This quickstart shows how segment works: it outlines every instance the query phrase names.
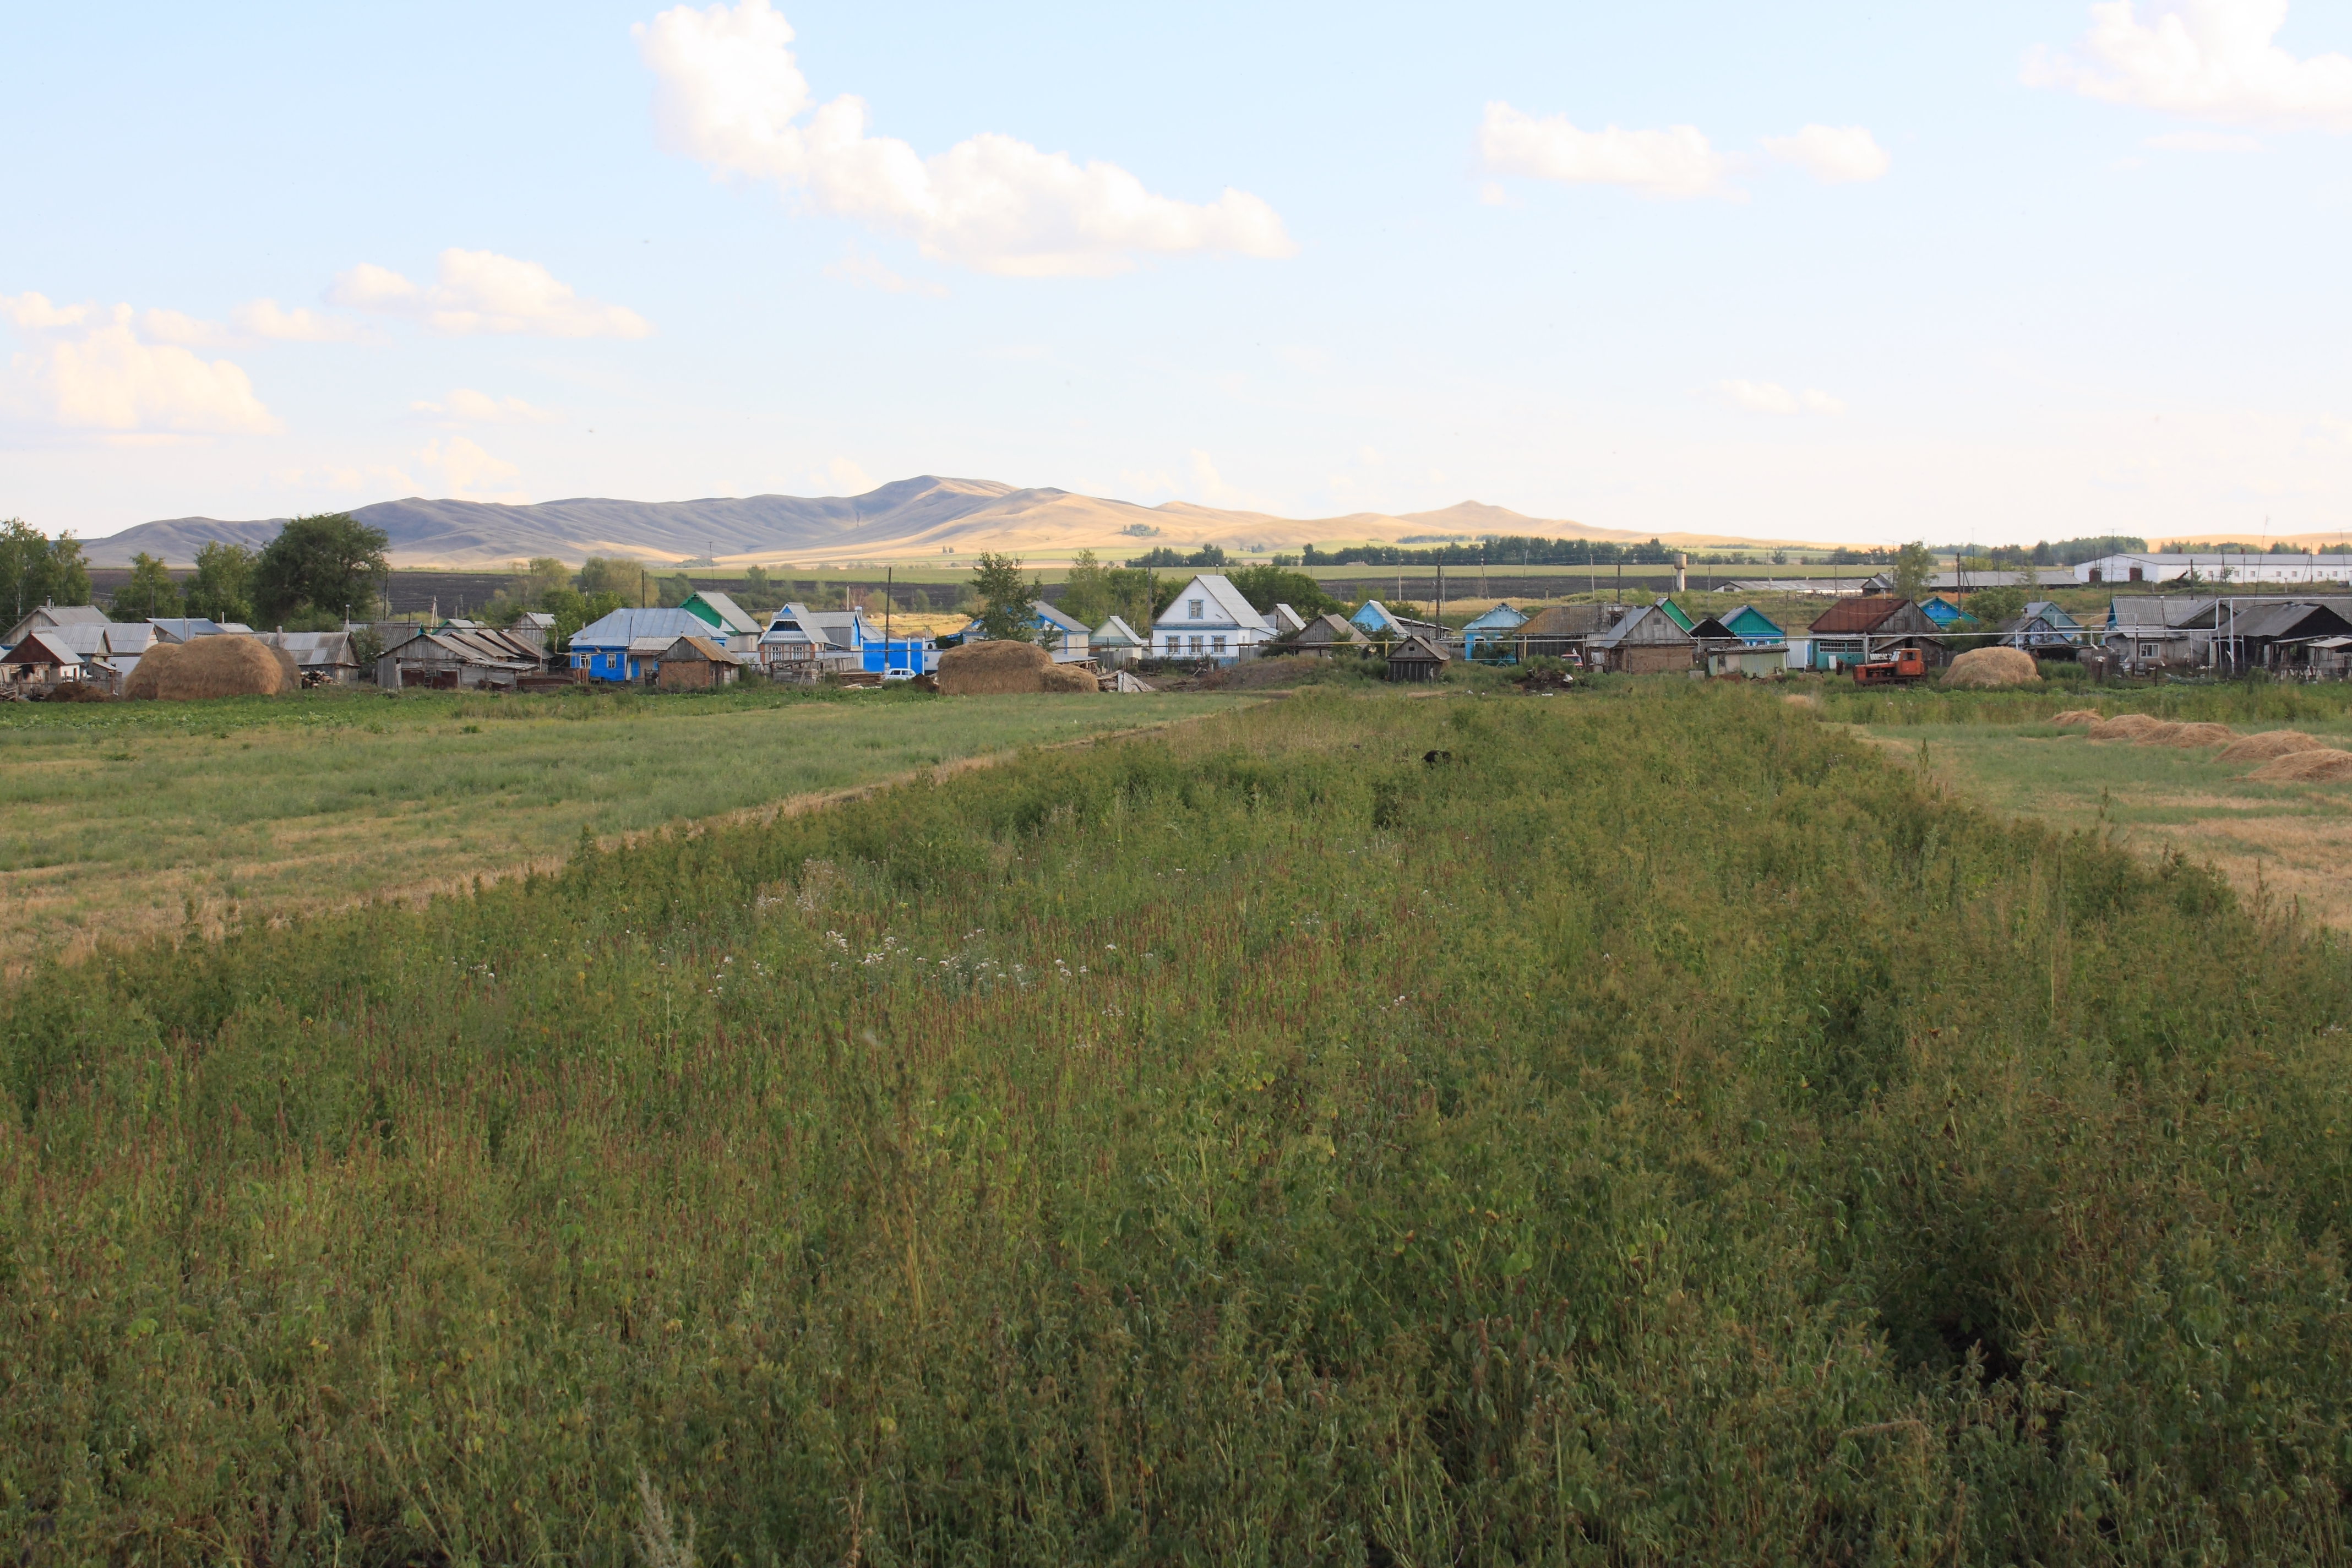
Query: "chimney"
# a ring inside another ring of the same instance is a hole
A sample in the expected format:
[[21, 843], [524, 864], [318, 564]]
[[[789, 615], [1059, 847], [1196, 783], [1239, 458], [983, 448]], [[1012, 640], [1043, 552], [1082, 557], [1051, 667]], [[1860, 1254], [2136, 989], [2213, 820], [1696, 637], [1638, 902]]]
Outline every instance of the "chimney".
[[1682, 593], [1686, 591], [1686, 580], [1688, 561], [1686, 552], [1677, 552], [1675, 558], [1675, 592]]

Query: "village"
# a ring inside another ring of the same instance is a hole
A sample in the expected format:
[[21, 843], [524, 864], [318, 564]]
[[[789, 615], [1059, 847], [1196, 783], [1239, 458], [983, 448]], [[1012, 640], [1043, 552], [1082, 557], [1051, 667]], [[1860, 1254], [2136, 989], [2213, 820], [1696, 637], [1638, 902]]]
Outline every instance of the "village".
[[[2021, 650], [2040, 667], [2072, 666], [2092, 679], [2235, 676], [2257, 670], [2286, 679], [2340, 679], [2352, 674], [2352, 585], [2321, 581], [2315, 558], [2135, 555], [2032, 572], [2032, 583], [1948, 571], [1906, 585], [1886, 573], [1861, 579], [1753, 579], [1693, 592], [1686, 562], [1677, 557], [1673, 592], [1646, 598], [1582, 595], [1559, 602], [1502, 600], [1448, 610], [1441, 571], [1435, 606], [1378, 597], [1310, 615], [1277, 599], [1257, 604], [1224, 572], [1202, 572], [1152, 598], [1165, 606], [1140, 630], [1117, 613], [1090, 626], [1042, 595], [1023, 606], [1011, 637], [1039, 648], [1066, 676], [1053, 689], [1129, 691], [1265, 658], [1346, 659], [1395, 682], [1436, 680], [1453, 665], [1524, 666], [1555, 660], [1562, 671], [1758, 679], [1812, 674], [1930, 679], [1962, 653], [1989, 647]], [[857, 687], [908, 682], [935, 689], [954, 652], [989, 639], [982, 622], [967, 616], [897, 618], [889, 602], [818, 609], [799, 601], [755, 613], [719, 588], [699, 588], [673, 606], [620, 606], [563, 637], [553, 615], [529, 609], [499, 623], [438, 615], [320, 631], [267, 630], [192, 616], [119, 621], [96, 605], [44, 604], [24, 614], [0, 643], [1, 699], [139, 696], [136, 670], [150, 651], [220, 635], [251, 638], [271, 652], [294, 685], [529, 692], [597, 685], [680, 691], [714, 689], [748, 679]]]

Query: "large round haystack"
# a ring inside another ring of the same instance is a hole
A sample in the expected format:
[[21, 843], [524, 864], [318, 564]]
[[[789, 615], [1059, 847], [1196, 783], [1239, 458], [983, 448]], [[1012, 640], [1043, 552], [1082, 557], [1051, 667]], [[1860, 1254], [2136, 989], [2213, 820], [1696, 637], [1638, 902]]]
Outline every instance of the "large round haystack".
[[197, 637], [183, 644], [154, 644], [142, 655], [125, 685], [126, 697], [181, 700], [244, 696], [272, 696], [299, 687], [299, 668], [289, 655], [247, 636], [226, 635]]
[[2165, 722], [2142, 713], [2132, 712], [2121, 714], [2095, 723], [2087, 732], [2093, 740], [2135, 740]]
[[[2162, 743], [2183, 749], [2194, 749], [2210, 746], [2228, 746], [2239, 740], [2236, 732], [2225, 725], [2212, 722], [2188, 722], [2180, 725], [2176, 732], [2164, 739]], [[2144, 738], [2139, 743], [2156, 743], [2151, 739]]]
[[2097, 724], [2102, 717], [2096, 710], [2068, 710], [2053, 715], [2047, 722], [2061, 726], [2071, 726], [2077, 725], [2089, 726]]
[[2250, 779], [2277, 782], [2340, 782], [2352, 780], [2352, 752], [2330, 748], [2319, 748], [2279, 755], [2247, 774]]
[[1098, 690], [1097, 679], [1086, 670], [1071, 666], [1057, 666], [1045, 649], [1030, 643], [1007, 640], [992, 640], [964, 645], [942, 653], [937, 674], [939, 690], [947, 695], [986, 695]]
[[1947, 687], [1979, 689], [2001, 689], [2039, 684], [2042, 679], [2033, 658], [2021, 650], [2011, 647], [1990, 647], [1970, 650], [1957, 657], [1944, 673], [1941, 683]]
[[2225, 762], [2263, 761], [2301, 752], [2321, 749], [2324, 743], [2305, 733], [2290, 729], [2259, 732], [2238, 739], [2221, 753], [2218, 760]]

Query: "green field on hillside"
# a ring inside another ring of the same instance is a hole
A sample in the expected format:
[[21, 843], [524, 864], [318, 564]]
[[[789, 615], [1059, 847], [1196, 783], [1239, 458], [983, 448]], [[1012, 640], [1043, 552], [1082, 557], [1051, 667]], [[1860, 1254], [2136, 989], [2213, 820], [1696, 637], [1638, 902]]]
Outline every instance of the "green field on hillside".
[[165, 932], [194, 921], [201, 930], [381, 896], [415, 896], [561, 860], [583, 834], [620, 835], [866, 784], [961, 760], [1223, 710], [1234, 700], [1209, 696], [936, 698], [904, 690], [807, 695], [764, 684], [697, 697], [617, 690], [530, 697], [341, 691], [215, 702], [12, 705], [0, 710], [0, 935], [13, 960]]
[[2298, 1563], [2342, 1559], [2352, 1469], [2352, 1306], [2340, 1239], [2352, 1217], [2352, 964], [2341, 944], [2248, 912], [2214, 875], [1979, 812], [1775, 693], [1670, 679], [1550, 700], [1307, 693], [1141, 739], [1055, 752], [803, 816], [654, 838], [422, 910], [373, 907], [40, 972], [1, 995], [0, 1531], [26, 1563], [637, 1563], [690, 1515], [702, 1563]]

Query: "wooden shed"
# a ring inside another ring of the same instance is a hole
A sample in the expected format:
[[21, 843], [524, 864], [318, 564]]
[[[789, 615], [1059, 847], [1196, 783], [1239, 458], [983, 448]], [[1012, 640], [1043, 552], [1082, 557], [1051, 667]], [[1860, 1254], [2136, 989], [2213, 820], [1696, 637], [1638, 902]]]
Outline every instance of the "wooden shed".
[[1392, 681], [1429, 681], [1440, 679], [1449, 656], [1429, 639], [1417, 635], [1402, 637], [1391, 647], [1387, 662], [1387, 679]]
[[1606, 631], [1589, 638], [1586, 645], [1587, 656], [1600, 668], [1624, 674], [1685, 672], [1694, 668], [1696, 645], [1689, 633], [1658, 605], [1640, 606]]
[[1325, 613], [1307, 622], [1297, 631], [1280, 640], [1278, 647], [1311, 656], [1328, 658], [1339, 647], [1360, 649], [1370, 646], [1370, 640], [1354, 624], [1336, 614]]
[[690, 690], [708, 689], [731, 684], [738, 679], [742, 660], [711, 638], [688, 635], [676, 638], [659, 656], [657, 689], [664, 690]]

